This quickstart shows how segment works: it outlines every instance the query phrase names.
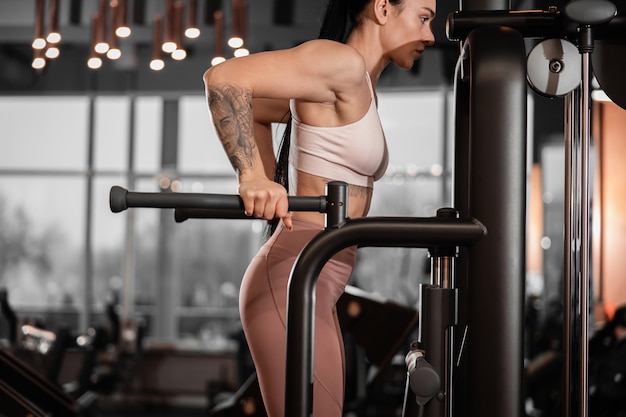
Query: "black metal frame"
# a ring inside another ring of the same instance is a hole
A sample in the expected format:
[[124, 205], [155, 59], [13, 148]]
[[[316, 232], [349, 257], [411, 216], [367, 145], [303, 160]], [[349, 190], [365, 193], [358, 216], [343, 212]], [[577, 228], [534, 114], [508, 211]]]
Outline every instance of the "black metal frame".
[[[464, 47], [465, 61], [457, 78], [456, 190], [454, 206], [464, 215], [470, 215], [482, 219], [491, 235], [470, 249], [468, 258], [461, 256], [458, 269], [468, 279], [460, 284], [468, 295], [466, 319], [471, 330], [464, 385], [467, 389], [466, 398], [458, 397], [456, 402], [468, 406], [468, 415], [495, 416], [521, 414], [521, 387], [515, 384], [523, 380], [515, 368], [521, 368], [522, 346], [515, 334], [503, 335], [494, 340], [490, 326], [505, 332], [522, 325], [522, 319], [514, 319], [523, 308], [519, 296], [524, 276], [515, 271], [490, 267], [489, 257], [500, 262], [515, 262], [515, 253], [523, 255], [523, 248], [507, 239], [522, 235], [523, 229], [519, 229], [520, 213], [512, 207], [499, 214], [479, 207], [475, 203], [488, 202], [494, 210], [509, 196], [512, 204], [519, 207], [523, 194], [513, 176], [526, 177], [521, 165], [524, 160], [515, 157], [515, 153], [526, 154], [520, 143], [525, 144], [525, 135], [505, 131], [510, 122], [521, 131], [520, 123], [526, 122], [508, 112], [525, 109], [524, 102], [509, 93], [514, 87], [519, 97], [524, 75], [523, 48], [516, 46], [513, 51], [499, 44], [508, 36], [512, 45], [521, 43], [516, 38], [568, 38], [578, 46], [581, 56], [582, 75], [581, 86], [566, 97], [565, 139], [566, 143], [565, 194], [570, 196], [566, 210], [564, 306], [564, 366], [563, 381], [565, 416], [587, 414], [587, 330], [589, 273], [589, 200], [588, 187], [590, 54], [595, 40], [626, 41], [626, 16], [617, 16], [615, 6], [606, 1], [574, 0], [567, 2], [561, 11], [553, 7], [547, 10], [511, 11], [504, 0], [460, 0], [462, 10], [449, 14], [447, 25], [449, 40], [459, 40]], [[504, 232], [502, 236], [508, 244], [483, 254], [475, 253], [499, 239], [490, 238], [500, 230]], [[487, 290], [500, 306], [491, 315], [486, 312]], [[496, 349], [503, 351], [515, 350], [519, 359], [512, 362], [514, 355], [505, 361]], [[493, 221], [500, 222], [510, 215], [515, 223], [494, 227]], [[503, 159], [508, 161], [499, 169], [491, 170], [490, 165]], [[503, 178], [491, 178], [502, 174], [511, 176], [507, 184], [498, 184]], [[482, 373], [487, 384], [470, 379]], [[476, 262], [483, 266], [473, 270], [471, 264]], [[493, 365], [486, 374], [484, 365]], [[471, 347], [479, 340], [482, 347]], [[514, 303], [506, 307], [506, 298]], [[580, 246], [573, 247], [573, 241], [580, 242]], [[502, 273], [489, 275], [489, 271]]]
[[461, 217], [470, 216], [481, 219], [489, 232], [488, 236], [467, 249], [466, 256], [460, 258], [457, 280], [460, 288], [460, 304], [465, 313], [459, 315], [467, 320], [460, 323], [459, 330], [469, 328], [462, 366], [466, 373], [465, 397], [456, 402], [455, 410], [465, 410], [469, 416], [517, 416], [522, 414], [523, 348], [523, 316], [525, 269], [526, 175], [527, 137], [526, 133], [527, 113], [526, 68], [524, 39], [519, 32], [506, 28], [490, 26], [473, 30], [465, 41], [466, 70], [468, 75], [457, 82], [457, 102], [460, 108], [468, 109], [467, 127], [457, 125], [456, 144], [469, 159], [462, 164], [467, 168], [456, 176], [455, 208], [459, 210]]
[[460, 219], [371, 217], [349, 220], [335, 228], [328, 228], [318, 234], [303, 249], [297, 259], [292, 271], [289, 283], [287, 318], [287, 347], [285, 416], [309, 416], [312, 411], [313, 355], [313, 338], [315, 301], [314, 292], [316, 283], [322, 268], [331, 257], [342, 249], [355, 245], [362, 247], [416, 247], [427, 248], [436, 245], [468, 245], [482, 238], [486, 233], [484, 226], [474, 219]]

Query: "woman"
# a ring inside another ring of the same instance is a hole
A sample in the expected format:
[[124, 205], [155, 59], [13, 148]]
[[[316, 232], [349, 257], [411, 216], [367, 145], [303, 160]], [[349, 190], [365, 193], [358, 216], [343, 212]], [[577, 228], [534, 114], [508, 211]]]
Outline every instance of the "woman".
[[[240, 295], [241, 319], [258, 375], [264, 404], [270, 417], [283, 416], [285, 385], [285, 328], [287, 285], [292, 265], [303, 246], [324, 227], [324, 214], [308, 212], [288, 213], [287, 187], [272, 180], [275, 170], [285, 172], [284, 163], [276, 164], [271, 139], [271, 122], [284, 122], [290, 113], [291, 145], [289, 160], [297, 174], [294, 193], [300, 196], [317, 196], [325, 194], [326, 183], [331, 180], [348, 182], [348, 217], [355, 218], [367, 215], [372, 195], [373, 181], [381, 177], [387, 167], [387, 147], [377, 114], [375, 89], [377, 80], [389, 62], [408, 70], [434, 40], [431, 24], [435, 14], [436, 0], [330, 0], [319, 37], [289, 50], [265, 52], [226, 61], [208, 70], [204, 76], [209, 107], [218, 135], [238, 176], [240, 193], [247, 215], [268, 219], [281, 219], [275, 231], [252, 261], [243, 278]], [[356, 248], [342, 250], [324, 266], [317, 283], [314, 358], [313, 415], [320, 417], [342, 416], [345, 372], [342, 341], [335, 306], [349, 279], [355, 262]]]

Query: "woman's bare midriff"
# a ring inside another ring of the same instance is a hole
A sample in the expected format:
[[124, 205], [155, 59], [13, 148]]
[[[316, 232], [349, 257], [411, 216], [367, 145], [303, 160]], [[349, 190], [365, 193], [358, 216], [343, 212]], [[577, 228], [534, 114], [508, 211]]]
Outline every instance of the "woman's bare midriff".
[[[348, 218], [355, 218], [367, 216], [371, 202], [372, 192], [371, 188], [353, 185], [348, 185]], [[332, 180], [298, 171], [297, 176], [297, 190], [296, 195], [301, 196], [320, 196], [326, 194], [326, 184]], [[325, 224], [325, 214], [309, 212], [293, 212], [292, 216], [298, 219], [318, 224], [323, 227]]]

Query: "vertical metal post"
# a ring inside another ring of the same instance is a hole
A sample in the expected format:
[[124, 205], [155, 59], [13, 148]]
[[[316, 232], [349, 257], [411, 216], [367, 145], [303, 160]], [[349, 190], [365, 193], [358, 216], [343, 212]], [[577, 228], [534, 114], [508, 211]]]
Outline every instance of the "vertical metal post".
[[[580, 270], [581, 280], [580, 301], [581, 327], [581, 350], [579, 359], [581, 364], [580, 375], [581, 386], [579, 391], [581, 404], [581, 417], [587, 417], [588, 413], [588, 355], [589, 303], [590, 273], [590, 235], [589, 231], [590, 219], [590, 194], [589, 189], [590, 171], [589, 167], [590, 159], [590, 105], [589, 101], [590, 95], [590, 56], [591, 50], [586, 49], [582, 50], [582, 62], [581, 133], [581, 184], [580, 239], [581, 243]], [[580, 31], [591, 33], [591, 28], [587, 26]]]
[[590, 56], [593, 49], [593, 39], [589, 25], [580, 28], [580, 43], [582, 78], [580, 88], [569, 95], [567, 100], [566, 139], [566, 190], [568, 198], [568, 205], [566, 209], [565, 252], [564, 315], [564, 393], [565, 417], [574, 416], [587, 417], [589, 409], [588, 402], [588, 365], [590, 265], [591, 258], [590, 239], [590, 154], [591, 150], [590, 105], [590, 83], [591, 79]]
[[[470, 127], [474, 122], [470, 118], [470, 110], [472, 97], [476, 95], [469, 79], [470, 76], [468, 42], [464, 41], [460, 46], [460, 59], [456, 70], [454, 91], [455, 97], [454, 156], [452, 200], [452, 206], [458, 210], [461, 218], [474, 216], [482, 221], [482, 215], [474, 212], [470, 204], [475, 197], [471, 184], [473, 176], [472, 156], [474, 152], [474, 141], [481, 139], [470, 132]], [[464, 415], [473, 415], [469, 412], [468, 405], [472, 398], [472, 386], [481, 383], [476, 381], [477, 376], [470, 363], [469, 340], [473, 332], [469, 312], [470, 305], [476, 302], [470, 289], [474, 284], [474, 276], [475, 272], [470, 269], [472, 264], [477, 261], [469, 248], [461, 247], [456, 264], [456, 286], [458, 290], [458, 323], [455, 330], [455, 335], [459, 345], [455, 347], [457, 356], [454, 382], [455, 388], [453, 400], [455, 410], [467, 410]], [[508, 0], [459, 0], [459, 10], [508, 10], [510, 5]], [[482, 345], [485, 341], [476, 341]], [[487, 400], [486, 405], [491, 402]]]
[[[590, 173], [589, 165], [591, 145], [590, 112], [591, 54], [594, 48], [592, 25], [608, 23], [617, 15], [617, 7], [615, 3], [607, 0], [590, 1], [579, 0], [568, 2], [564, 8], [565, 15], [573, 21], [578, 23], [578, 47], [581, 57], [581, 81], [578, 114], [580, 118], [579, 138], [572, 153], [576, 152], [579, 168], [575, 173], [573, 183], [577, 188], [578, 194], [575, 202], [579, 208], [578, 216], [573, 216], [566, 224], [575, 229], [578, 234], [567, 236], [577, 241], [578, 258], [576, 263], [572, 265], [569, 258], [566, 262], [573, 267], [567, 278], [577, 283], [579, 291], [573, 293], [578, 296], [577, 305], [573, 301], [572, 294], [568, 294], [567, 302], [576, 305], [578, 311], [574, 313], [572, 305], [568, 306], [569, 319], [564, 326], [571, 326], [576, 313], [580, 319], [579, 330], [580, 336], [575, 343], [571, 337], [564, 341], [570, 344], [566, 349], [566, 361], [564, 365], [566, 372], [571, 372], [574, 364], [572, 344], [578, 348], [578, 381], [580, 385], [576, 391], [579, 409], [572, 410], [573, 403], [570, 398], [566, 397], [566, 416], [573, 415], [573, 411], [581, 417], [587, 417], [589, 411], [588, 394], [588, 368], [590, 280], [591, 264], [590, 213], [591, 200], [589, 191]], [[574, 392], [566, 375], [566, 396], [572, 396]], [[569, 207], [574, 212], [576, 204]], [[575, 104], [570, 102], [572, 111]], [[571, 289], [572, 282], [566, 290]]]
[[525, 268], [525, 224], [527, 129], [526, 55], [523, 36], [518, 32], [507, 28], [485, 27], [474, 30], [467, 38], [470, 64], [470, 94], [469, 205], [469, 214], [483, 222], [489, 232], [487, 236], [468, 250], [468, 284], [467, 319], [469, 328], [467, 359], [468, 374], [467, 407], [469, 416], [494, 417], [513, 417], [522, 415], [523, 353], [523, 319]]
[[579, 294], [578, 277], [578, 261], [579, 257], [578, 234], [578, 225], [580, 201], [579, 182], [580, 116], [579, 106], [580, 102], [580, 90], [576, 89], [567, 95], [565, 102], [565, 193], [566, 199], [564, 241], [564, 277], [563, 290], [564, 300], [563, 311], [564, 387], [564, 416], [578, 415], [577, 394], [579, 384], [577, 367], [577, 363], [572, 359], [578, 355], [577, 345], [580, 339], [579, 324], [577, 318], [577, 294]]
[[[422, 302], [420, 310], [420, 345], [423, 349], [425, 358], [439, 377], [441, 384], [439, 390], [434, 397], [425, 403], [422, 417], [452, 417], [452, 391], [451, 368], [449, 364], [452, 362], [450, 344], [453, 340], [452, 332], [457, 321], [456, 292], [453, 288], [446, 288], [436, 285], [422, 285]], [[452, 257], [436, 255], [436, 258], [446, 258], [453, 261]], [[452, 273], [452, 268], [446, 270]], [[445, 261], [441, 263], [449, 263]]]
[[[470, 84], [467, 79], [469, 75], [465, 68], [466, 62], [466, 50], [462, 48], [455, 72], [454, 99], [455, 99], [454, 156], [452, 192], [452, 206], [458, 211], [461, 218], [466, 218], [470, 216], [469, 182], [470, 178], [470, 153], [471, 145], [469, 112], [470, 104]], [[469, 277], [468, 267], [469, 261], [469, 249], [465, 247], [460, 247], [458, 257], [456, 261], [456, 287], [458, 291], [457, 308], [457, 325], [455, 329], [455, 336], [457, 341], [464, 341], [468, 328], [467, 313]], [[455, 349], [456, 365], [454, 381], [455, 387], [454, 395], [451, 399], [456, 409], [464, 409], [467, 404], [467, 394], [470, 376], [468, 374], [467, 354], [464, 343], [460, 343]]]
[[[444, 330], [443, 341], [444, 356], [442, 362], [442, 366], [439, 370], [442, 377], [445, 397], [441, 415], [448, 417], [453, 416], [454, 407], [454, 378], [455, 374], [454, 370], [455, 356], [455, 326], [458, 322], [458, 307], [456, 287], [456, 266], [457, 246], [451, 246], [443, 248], [435, 248], [431, 249], [431, 270], [432, 280], [431, 284], [439, 288], [443, 289], [448, 296], [455, 300], [450, 302], [449, 310], [450, 315], [448, 318], [447, 326]], [[439, 209], [437, 213], [437, 218], [447, 218], [454, 219], [458, 218], [458, 211], [451, 209]], [[429, 353], [427, 349], [427, 359]]]
[[[564, 259], [565, 276], [564, 280], [564, 415], [586, 417], [588, 413], [588, 349], [590, 269], [590, 196], [589, 183], [590, 171], [589, 166], [590, 156], [589, 91], [584, 82], [581, 88], [571, 93], [566, 99], [567, 113], [565, 132], [566, 136], [565, 158], [566, 156], [565, 189], [567, 200], [567, 206], [565, 210]], [[583, 79], [590, 76], [588, 59], [583, 57]]]

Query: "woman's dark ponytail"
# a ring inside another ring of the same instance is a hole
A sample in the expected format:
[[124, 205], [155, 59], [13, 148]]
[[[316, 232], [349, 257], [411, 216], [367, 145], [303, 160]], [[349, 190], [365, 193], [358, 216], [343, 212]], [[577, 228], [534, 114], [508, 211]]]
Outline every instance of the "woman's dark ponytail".
[[[289, 115], [279, 148], [274, 177], [274, 181], [284, 186], [288, 193], [289, 191], [289, 153], [291, 138], [291, 132], [292, 118], [290, 112]], [[268, 221], [267, 227], [265, 228], [264, 237], [266, 241], [274, 232], [280, 220], [279, 218], [275, 218]]]
[[[345, 42], [352, 29], [359, 24], [358, 19], [366, 7], [373, 0], [328, 0], [326, 11], [321, 27], [318, 38], [332, 40], [340, 42]], [[392, 4], [402, 0], [391, 0]]]
[[323, 21], [320, 30], [318, 37], [320, 39], [326, 39], [340, 42], [344, 42], [348, 25], [349, 17], [349, 12], [348, 7], [349, 0], [329, 0], [327, 6]]

